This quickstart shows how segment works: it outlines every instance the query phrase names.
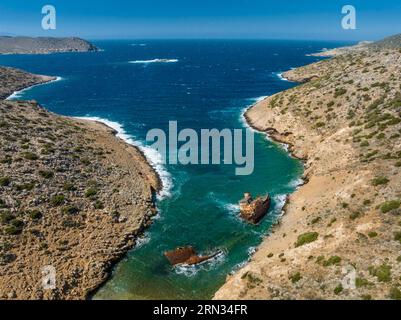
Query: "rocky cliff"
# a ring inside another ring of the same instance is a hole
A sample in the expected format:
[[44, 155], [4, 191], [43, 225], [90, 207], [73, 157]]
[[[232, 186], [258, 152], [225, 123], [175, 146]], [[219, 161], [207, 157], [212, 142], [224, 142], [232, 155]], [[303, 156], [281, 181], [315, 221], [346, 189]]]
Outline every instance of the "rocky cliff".
[[[150, 223], [150, 218], [155, 212], [153, 201], [154, 192], [160, 187], [159, 179], [140, 151], [115, 137], [113, 130], [99, 123], [60, 116], [46, 110], [33, 101], [4, 101], [0, 102], [0, 299], [84, 299], [107, 278], [111, 266], [131, 248], [142, 229]], [[0, 80], [3, 98], [22, 86], [41, 83], [49, 78], [27, 74], [10, 68], [2, 68]], [[42, 282], [48, 266], [55, 269], [55, 289], [47, 289]]]
[[284, 76], [292, 80], [304, 83], [292, 89], [271, 96], [246, 111], [246, 118], [253, 127], [269, 134], [275, 139], [289, 144], [291, 152], [297, 157], [305, 159], [305, 184], [290, 196], [283, 219], [266, 238], [248, 264], [234, 275], [229, 277], [226, 283], [215, 295], [215, 299], [401, 299], [401, 218], [401, 79], [401, 42], [396, 43], [397, 36], [369, 46], [366, 50], [350, 52], [337, 57], [287, 72]]

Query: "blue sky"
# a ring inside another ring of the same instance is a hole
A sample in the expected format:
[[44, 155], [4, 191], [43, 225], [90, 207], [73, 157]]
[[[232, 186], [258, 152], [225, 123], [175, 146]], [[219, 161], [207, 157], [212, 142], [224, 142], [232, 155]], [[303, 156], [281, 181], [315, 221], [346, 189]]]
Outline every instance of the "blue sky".
[[[129, 0], [99, 1], [71, 0], [0, 0], [0, 34], [47, 36], [79, 36], [91, 39], [112, 38], [251, 38], [284, 39], [368, 40], [378, 39], [385, 36], [401, 32], [401, 0], [348, 0], [344, 1], [332, 0], [198, 0], [149, 0], [145, 1]], [[48, 4], [55, 5], [57, 12], [57, 30], [44, 31], [41, 27], [41, 8]], [[349, 3], [357, 9], [357, 30], [342, 30], [341, 25], [341, 7]]]

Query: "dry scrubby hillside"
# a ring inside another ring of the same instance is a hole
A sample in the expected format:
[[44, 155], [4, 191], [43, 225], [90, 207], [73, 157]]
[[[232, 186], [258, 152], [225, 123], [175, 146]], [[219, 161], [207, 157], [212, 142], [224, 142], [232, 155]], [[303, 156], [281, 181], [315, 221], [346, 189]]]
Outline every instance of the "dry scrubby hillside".
[[[115, 137], [112, 130], [98, 123], [58, 116], [43, 109], [36, 102], [12, 101], [0, 101], [0, 299], [82, 299], [106, 279], [109, 267], [134, 244], [136, 236], [149, 222], [155, 211], [152, 199], [154, 191], [159, 187], [158, 177], [139, 151]], [[53, 290], [42, 290], [42, 268], [48, 265], [55, 266], [57, 288]], [[12, 77], [20, 71], [10, 70]]]
[[0, 100], [5, 99], [9, 96], [15, 91], [18, 91], [31, 86], [51, 81], [57, 79], [54, 77], [45, 76], [32, 74], [17, 69], [6, 67], [0, 67]]
[[[286, 213], [281, 222], [266, 239], [248, 265], [227, 279], [227, 283], [217, 292], [215, 298], [258, 299], [262, 298], [285, 299], [401, 299], [401, 117], [401, 43], [384, 41], [385, 45], [375, 45], [363, 52], [354, 52], [287, 72], [284, 76], [291, 80], [305, 83], [294, 88], [269, 97], [247, 111], [246, 117], [255, 128], [268, 133], [278, 140], [289, 143], [295, 156], [305, 159], [305, 178], [307, 183], [292, 195], [286, 207]], [[356, 270], [355, 289], [343, 286], [344, 268]]]

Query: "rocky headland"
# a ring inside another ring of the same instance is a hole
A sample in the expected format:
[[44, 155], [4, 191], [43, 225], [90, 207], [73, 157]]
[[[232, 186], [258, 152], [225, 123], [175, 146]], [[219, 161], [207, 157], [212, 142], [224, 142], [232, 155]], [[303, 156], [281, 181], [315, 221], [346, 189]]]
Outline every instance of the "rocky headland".
[[296, 87], [269, 97], [247, 110], [245, 117], [252, 127], [268, 134], [274, 139], [289, 145], [291, 153], [305, 162], [304, 185], [289, 197], [284, 216], [260, 246], [247, 265], [227, 278], [226, 284], [215, 294], [215, 299], [401, 299], [401, 137], [401, 36], [397, 35], [352, 51], [347, 51], [331, 59], [319, 62], [287, 72], [283, 75], [290, 80], [302, 83]]
[[67, 52], [86, 52], [99, 51], [99, 49], [88, 41], [75, 37], [64, 38], [44, 37], [21, 37], [0, 36], [0, 54], [43, 54]]
[[[116, 137], [113, 130], [100, 123], [59, 116], [44, 109], [34, 101], [18, 101], [0, 100], [0, 299], [85, 299], [107, 279], [111, 268], [135, 243], [136, 238], [149, 223], [156, 210], [153, 201], [155, 192], [161, 187], [158, 176], [139, 150]], [[2, 100], [21, 88], [50, 81], [55, 78], [34, 75], [10, 68], [0, 68], [0, 91]], [[55, 269], [56, 289], [47, 289], [42, 284], [48, 265]]]

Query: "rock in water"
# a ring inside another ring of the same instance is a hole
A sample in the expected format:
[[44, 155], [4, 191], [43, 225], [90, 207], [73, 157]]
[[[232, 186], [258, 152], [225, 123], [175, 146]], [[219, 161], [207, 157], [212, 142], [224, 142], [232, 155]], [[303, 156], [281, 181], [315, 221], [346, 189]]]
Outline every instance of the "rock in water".
[[216, 256], [219, 252], [216, 253], [212, 255], [202, 256], [197, 256], [196, 252], [192, 246], [188, 246], [186, 247], [181, 247], [174, 249], [176, 250], [169, 251], [164, 253], [165, 257], [169, 260], [170, 264], [175, 265], [180, 264], [195, 265], [210, 259]]
[[245, 220], [250, 223], [257, 224], [267, 213], [270, 207], [270, 199], [269, 195], [263, 197], [259, 197], [254, 200], [250, 193], [245, 193], [243, 198], [240, 202], [240, 216]]

